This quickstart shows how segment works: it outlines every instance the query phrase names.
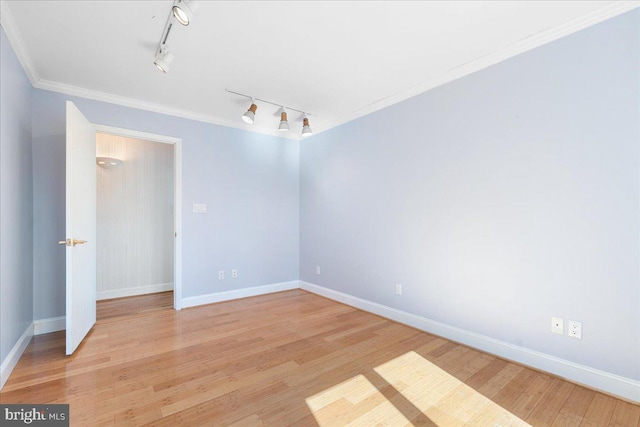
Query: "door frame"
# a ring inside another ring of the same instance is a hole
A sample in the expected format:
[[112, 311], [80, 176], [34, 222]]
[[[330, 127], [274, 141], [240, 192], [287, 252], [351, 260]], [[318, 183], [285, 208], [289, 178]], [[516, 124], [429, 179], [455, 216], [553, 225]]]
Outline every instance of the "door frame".
[[97, 124], [93, 124], [97, 132], [160, 143], [170, 144], [174, 146], [174, 310], [181, 310], [183, 305], [182, 302], [182, 139], [180, 138], [150, 133], [104, 125]]

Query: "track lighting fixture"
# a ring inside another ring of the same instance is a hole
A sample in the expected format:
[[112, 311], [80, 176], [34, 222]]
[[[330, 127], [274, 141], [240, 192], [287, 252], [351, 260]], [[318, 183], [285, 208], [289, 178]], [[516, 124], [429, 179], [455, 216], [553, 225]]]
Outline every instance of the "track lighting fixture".
[[279, 126], [279, 131], [284, 132], [289, 131], [290, 129], [289, 124], [287, 120], [287, 115], [286, 111], [284, 107], [282, 107], [281, 110], [281, 120]]
[[198, 4], [196, 1], [182, 0], [175, 0], [172, 9], [169, 13], [154, 59], [154, 63], [158, 69], [167, 74], [169, 63], [174, 59], [174, 55], [170, 53], [166, 45], [169, 35], [175, 20], [186, 26], [191, 21], [193, 13], [197, 8]]
[[310, 114], [294, 108], [286, 107], [282, 104], [277, 103], [264, 99], [252, 97], [241, 93], [226, 89], [227, 92], [246, 98], [251, 99], [251, 105], [247, 111], [242, 116], [242, 120], [247, 123], [253, 124], [255, 119], [255, 113], [257, 109], [256, 101], [258, 101], [275, 106], [279, 107], [280, 121], [278, 128], [279, 132], [285, 132], [290, 130], [287, 114], [287, 109], [301, 113], [303, 116], [303, 128], [302, 135], [305, 136], [311, 135], [312, 133], [309, 123], [309, 118]]
[[256, 106], [255, 101], [252, 97], [252, 102], [248, 110], [243, 114], [242, 119], [245, 122], [249, 124], [253, 124], [255, 119], [255, 113], [257, 109], [257, 104]]
[[169, 69], [169, 65], [174, 58], [174, 55], [170, 53], [167, 46], [162, 45], [158, 51], [155, 57], [154, 61], [154, 65], [160, 70], [165, 73], [167, 73]]
[[302, 136], [308, 136], [312, 134], [312, 131], [309, 124], [309, 120], [306, 113], [304, 115], [303, 121]]
[[177, 0], [172, 8], [172, 12], [177, 21], [181, 24], [185, 26], [189, 25], [193, 17], [193, 13], [197, 10], [198, 6], [198, 2], [193, 0]]

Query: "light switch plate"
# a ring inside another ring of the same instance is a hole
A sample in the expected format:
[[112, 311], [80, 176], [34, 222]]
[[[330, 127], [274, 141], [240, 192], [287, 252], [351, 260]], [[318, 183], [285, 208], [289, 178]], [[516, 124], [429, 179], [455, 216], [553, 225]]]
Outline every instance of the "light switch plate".
[[193, 213], [206, 213], [207, 211], [207, 206], [206, 204], [194, 203], [193, 206]]

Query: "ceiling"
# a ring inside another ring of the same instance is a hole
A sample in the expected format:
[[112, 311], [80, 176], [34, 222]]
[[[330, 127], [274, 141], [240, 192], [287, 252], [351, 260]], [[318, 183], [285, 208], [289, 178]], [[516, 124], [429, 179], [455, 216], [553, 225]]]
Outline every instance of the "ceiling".
[[[259, 102], [254, 125], [245, 125], [240, 119], [250, 100], [228, 93], [228, 89], [311, 113], [311, 127], [317, 133], [397, 102], [540, 45], [638, 7], [638, 2], [602, 1], [284, 1], [202, 1], [188, 28], [175, 23], [167, 42], [175, 56], [168, 74], [160, 73], [153, 65], [154, 57], [173, 1], [2, 1], [2, 25], [35, 87], [275, 135], [279, 120], [278, 107]], [[290, 110], [291, 138], [300, 136], [301, 115]]]

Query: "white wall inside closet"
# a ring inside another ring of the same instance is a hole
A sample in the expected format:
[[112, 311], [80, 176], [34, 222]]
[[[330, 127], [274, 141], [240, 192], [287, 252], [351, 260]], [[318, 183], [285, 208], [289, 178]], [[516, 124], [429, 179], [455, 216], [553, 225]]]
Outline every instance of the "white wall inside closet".
[[119, 167], [107, 169], [97, 165], [97, 300], [173, 290], [174, 204], [174, 156], [173, 145], [99, 133], [96, 138], [97, 157], [111, 157], [121, 159], [122, 163]]

